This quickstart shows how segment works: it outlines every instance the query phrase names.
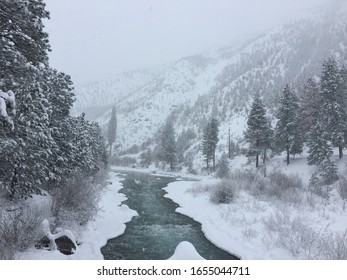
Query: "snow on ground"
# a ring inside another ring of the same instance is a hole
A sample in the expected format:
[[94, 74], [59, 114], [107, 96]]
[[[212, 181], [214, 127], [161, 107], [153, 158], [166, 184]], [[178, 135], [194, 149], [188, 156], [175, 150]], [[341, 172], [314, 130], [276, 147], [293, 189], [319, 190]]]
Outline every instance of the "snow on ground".
[[113, 184], [110, 184], [104, 189], [102, 197], [99, 203], [100, 210], [98, 215], [94, 220], [89, 222], [81, 234], [80, 242], [82, 243], [73, 255], [68, 256], [63, 254], [56, 250], [54, 251], [50, 251], [40, 250], [33, 248], [23, 253], [18, 254], [16, 258], [25, 260], [30, 259], [54, 259], [58, 260], [71, 259], [89, 260], [98, 259], [103, 259], [100, 249], [106, 244], [108, 239], [114, 238], [124, 233], [126, 227], [125, 223], [129, 222], [132, 218], [132, 217], [137, 215], [136, 211], [129, 209], [126, 205], [121, 203], [127, 199], [124, 194], [118, 192], [122, 188], [121, 179], [116, 173], [110, 171], [110, 177], [109, 181]]
[[204, 258], [199, 255], [195, 248], [191, 243], [187, 241], [182, 241], [184, 242], [179, 243], [175, 250], [174, 254], [173, 256], [168, 259], [170, 260], [204, 260]]
[[[277, 156], [269, 162], [267, 172], [274, 170], [280, 170], [287, 174], [297, 175], [303, 179], [302, 200], [295, 203], [296, 197], [290, 198], [294, 201], [281, 201], [275, 198], [263, 197], [256, 197], [243, 189], [239, 190], [234, 201], [228, 204], [214, 204], [210, 202], [208, 187], [216, 183], [217, 179], [205, 178], [198, 182], [177, 181], [169, 184], [165, 189], [169, 194], [165, 195], [181, 206], [175, 211], [188, 216], [201, 223], [204, 234], [210, 241], [219, 247], [243, 259], [318, 259], [333, 258], [336, 250], [332, 247], [326, 248], [326, 244], [335, 243], [331, 246], [338, 246], [337, 241], [333, 243], [332, 238], [342, 236], [347, 229], [346, 207], [345, 202], [334, 188], [330, 190], [328, 199], [320, 197], [307, 191], [307, 184], [311, 175], [315, 171], [314, 167], [308, 166], [305, 157], [294, 159], [288, 167], [281, 156]], [[245, 163], [244, 158], [234, 159], [234, 167], [245, 169], [253, 169], [250, 165]], [[345, 165], [341, 160], [338, 164], [341, 171]]]

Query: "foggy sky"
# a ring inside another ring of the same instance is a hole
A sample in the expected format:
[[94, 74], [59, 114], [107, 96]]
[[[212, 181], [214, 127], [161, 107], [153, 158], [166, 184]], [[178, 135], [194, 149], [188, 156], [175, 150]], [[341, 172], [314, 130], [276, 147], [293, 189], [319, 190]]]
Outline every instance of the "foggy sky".
[[213, 49], [224, 47], [240, 36], [260, 33], [266, 31], [280, 21], [307, 8], [313, 7], [324, 0], [45, 0], [51, 19], [45, 23], [46, 30], [50, 35], [50, 42], [53, 50], [50, 54], [51, 65], [59, 70], [71, 75], [74, 82], [78, 85], [89, 82], [108, 79], [117, 73], [128, 70], [154, 66], [173, 61], [182, 57], [201, 53]]

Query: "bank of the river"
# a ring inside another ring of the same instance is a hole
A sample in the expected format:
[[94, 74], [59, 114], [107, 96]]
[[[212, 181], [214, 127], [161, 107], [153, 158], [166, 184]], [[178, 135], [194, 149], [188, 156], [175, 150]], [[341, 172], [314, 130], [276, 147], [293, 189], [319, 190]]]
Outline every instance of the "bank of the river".
[[179, 205], [176, 211], [192, 218], [202, 224], [202, 230], [207, 238], [220, 247], [239, 256], [243, 259], [264, 259], [268, 260], [279, 259], [344, 259], [347, 230], [346, 215], [344, 202], [336, 191], [331, 191], [329, 200], [312, 194], [307, 199], [295, 204], [273, 199], [261, 199], [253, 196], [246, 191], [240, 190], [232, 204], [212, 204], [209, 197], [209, 191], [205, 191], [209, 186], [213, 186], [216, 180], [204, 179], [197, 183], [184, 181], [180, 182], [173, 182], [164, 190], [168, 192], [167, 196]]
[[68, 259], [79, 259], [84, 260], [103, 259], [100, 248], [106, 244], [108, 239], [116, 237], [124, 233], [126, 226], [125, 224], [130, 221], [133, 217], [137, 215], [136, 211], [130, 209], [127, 205], [122, 203], [127, 199], [125, 195], [119, 192], [123, 187], [121, 182], [122, 178], [118, 176], [115, 172], [110, 172], [109, 184], [103, 191], [99, 204], [99, 212], [95, 219], [89, 222], [84, 230], [80, 234], [80, 239], [78, 240], [81, 244], [75, 254], [68, 256], [62, 254], [58, 251], [48, 251], [32, 248], [16, 256], [17, 259], [57, 259], [61, 260]]
[[[135, 217], [128, 223], [124, 234], [114, 239], [108, 241], [107, 245], [101, 249], [105, 259], [157, 260], [170, 258], [175, 252], [176, 247], [183, 242], [184, 245], [188, 241], [203, 258], [219, 260], [226, 259], [235, 259], [235, 257], [217, 247], [208, 240], [201, 230], [201, 225], [192, 219], [175, 211], [178, 205], [171, 200], [164, 197], [166, 193], [163, 189], [170, 183], [182, 178], [140, 173], [131, 171], [126, 173], [123, 183], [125, 187], [120, 191], [125, 194], [128, 200], [124, 202], [128, 207], [137, 211], [139, 215]], [[182, 253], [181, 258], [190, 258], [190, 255]], [[186, 249], [190, 246], [182, 246]]]

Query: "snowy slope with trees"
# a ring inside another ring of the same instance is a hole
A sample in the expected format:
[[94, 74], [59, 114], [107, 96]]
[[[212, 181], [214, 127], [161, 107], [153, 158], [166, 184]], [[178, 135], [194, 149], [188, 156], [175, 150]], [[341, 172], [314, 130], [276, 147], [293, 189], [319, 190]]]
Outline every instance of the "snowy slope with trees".
[[[346, 11], [339, 6], [328, 9], [314, 10], [310, 16], [299, 16], [295, 19], [284, 23], [265, 35], [257, 37], [247, 41], [240, 42], [232, 47], [198, 56], [185, 58], [172, 64], [155, 71], [157, 75], [142, 87], [125, 97], [119, 92], [120, 100], [116, 102], [118, 117], [118, 134], [117, 141], [118, 151], [124, 151], [136, 144], [141, 147], [140, 151], [154, 150], [159, 140], [158, 131], [164, 124], [167, 118], [173, 118], [175, 122], [176, 140], [180, 137], [184, 137], [188, 129], [196, 135], [195, 139], [191, 139], [191, 145], [184, 151], [186, 159], [190, 156], [189, 148], [196, 153], [206, 122], [212, 115], [216, 115], [220, 124], [219, 136], [220, 140], [218, 150], [223, 150], [227, 145], [228, 128], [232, 128], [231, 134], [233, 141], [239, 141], [243, 136], [252, 98], [256, 94], [260, 95], [269, 112], [272, 117], [277, 107], [277, 101], [287, 82], [296, 93], [301, 94], [306, 80], [320, 75], [323, 61], [332, 55], [340, 62], [346, 61], [347, 54], [345, 50], [347, 45], [346, 22]], [[105, 127], [110, 117], [110, 110], [98, 119], [99, 123]], [[99, 83], [101, 92], [110, 90], [107, 85]], [[77, 94], [77, 99], [84, 98], [86, 91]], [[122, 81], [116, 86], [121, 87]], [[135, 85], [139, 79], [134, 79]]]

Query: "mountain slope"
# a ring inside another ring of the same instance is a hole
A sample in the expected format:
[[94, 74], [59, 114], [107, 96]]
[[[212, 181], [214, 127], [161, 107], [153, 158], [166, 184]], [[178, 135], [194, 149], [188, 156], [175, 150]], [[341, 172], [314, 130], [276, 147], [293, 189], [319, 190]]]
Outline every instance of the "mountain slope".
[[[148, 71], [149, 75], [145, 75], [141, 78], [119, 80], [111, 87], [104, 83], [100, 89], [101, 92], [112, 92], [111, 88], [130, 88], [114, 99], [105, 96], [104, 104], [116, 103], [118, 115], [118, 141], [122, 150], [130, 147], [134, 144], [140, 145], [154, 136], [167, 117], [175, 117], [176, 122], [175, 127], [178, 136], [182, 131], [192, 128], [199, 135], [191, 149], [191, 154], [196, 155], [202, 128], [212, 113], [217, 114], [221, 124], [219, 152], [223, 150], [227, 137], [228, 129], [231, 128], [233, 138], [237, 139], [241, 137], [245, 128], [248, 109], [253, 95], [259, 91], [271, 113], [276, 107], [276, 99], [286, 83], [290, 83], [299, 93], [302, 83], [312, 76], [319, 76], [322, 62], [330, 56], [335, 56], [340, 62], [347, 62], [347, 18], [346, 5], [341, 2], [340, 6], [327, 8], [313, 12], [310, 16], [300, 17], [283, 24], [267, 34], [249, 41], [236, 44], [230, 48], [203, 55], [185, 58], [156, 70]], [[107, 123], [110, 115], [109, 111], [97, 119], [104, 127]], [[95, 94], [99, 94], [96, 89]]]

